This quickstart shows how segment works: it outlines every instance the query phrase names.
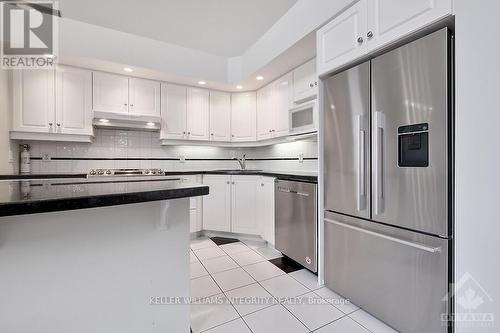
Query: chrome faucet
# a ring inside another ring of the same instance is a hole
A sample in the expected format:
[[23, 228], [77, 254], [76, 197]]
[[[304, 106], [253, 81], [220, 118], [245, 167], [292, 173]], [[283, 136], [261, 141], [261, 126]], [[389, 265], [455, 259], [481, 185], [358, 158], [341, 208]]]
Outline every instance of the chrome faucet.
[[234, 159], [237, 159], [238, 163], [239, 163], [242, 170], [245, 170], [246, 168], [246, 156], [245, 154], [241, 157], [243, 158], [234, 157]]

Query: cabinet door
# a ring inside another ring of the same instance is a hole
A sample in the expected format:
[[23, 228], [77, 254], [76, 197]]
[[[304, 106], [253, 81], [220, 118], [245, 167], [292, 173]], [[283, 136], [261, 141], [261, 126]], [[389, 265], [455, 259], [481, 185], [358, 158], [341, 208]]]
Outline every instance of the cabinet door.
[[316, 98], [318, 94], [318, 79], [316, 73], [316, 59], [313, 59], [300, 66], [293, 71], [293, 101], [296, 103], [301, 103], [308, 100]]
[[128, 113], [128, 106], [129, 80], [127, 77], [123, 76], [99, 72], [93, 72], [93, 110], [100, 112], [123, 113]]
[[204, 89], [192, 88], [187, 88], [187, 115], [186, 119], [187, 129], [187, 139], [192, 140], [209, 140], [209, 91]]
[[273, 92], [273, 85], [269, 85], [257, 91], [257, 140], [263, 140], [272, 138], [272, 130], [274, 126], [274, 121]]
[[274, 178], [270, 177], [261, 177], [257, 183], [257, 198], [258, 216], [258, 220], [261, 224], [261, 228], [262, 238], [269, 243], [273, 245], [275, 244], [275, 228], [274, 191]]
[[366, 53], [366, 44], [365, 40], [367, 19], [366, 16], [366, 0], [360, 0], [323, 27], [317, 31], [317, 62], [318, 76], [334, 70], [352, 61]]
[[256, 92], [247, 92], [245, 93], [236, 93], [232, 94], [232, 111], [231, 118], [232, 140], [234, 142], [256, 141]]
[[56, 74], [56, 128], [57, 132], [68, 134], [89, 135], [93, 134], [92, 120], [93, 116], [92, 111], [92, 72], [87, 70], [63, 66], [58, 66]]
[[293, 94], [292, 73], [289, 73], [274, 82], [274, 113], [274, 120], [273, 137], [278, 137], [285, 136], [289, 134], [289, 111], [293, 104], [293, 99], [292, 101]]
[[49, 133], [55, 131], [55, 72], [52, 70], [22, 70], [13, 72], [13, 119], [12, 130], [19, 131], [41, 133]]
[[231, 176], [223, 175], [205, 175], [203, 183], [210, 187], [210, 193], [206, 196], [203, 197], [203, 229], [205, 230], [222, 231], [231, 232]]
[[261, 226], [258, 220], [257, 209], [257, 184], [259, 177], [257, 176], [232, 176], [232, 207], [231, 211], [232, 219], [232, 232], [256, 235], [261, 235]]
[[231, 96], [229, 93], [210, 91], [210, 115], [209, 119], [210, 127], [210, 140], [215, 141], [231, 142]]
[[398, 0], [373, 0], [368, 2], [368, 31], [366, 36], [368, 40], [368, 47], [369, 51], [374, 50], [411, 33], [452, 13], [452, 0], [408, 0], [404, 1]]
[[165, 139], [182, 140], [186, 138], [186, 123], [187, 101], [187, 89], [183, 86], [168, 84], [161, 84], [161, 118], [162, 120], [160, 138]]
[[133, 78], [129, 78], [129, 104], [130, 102], [129, 112], [138, 115], [153, 116], [160, 117], [160, 83], [155, 81]]

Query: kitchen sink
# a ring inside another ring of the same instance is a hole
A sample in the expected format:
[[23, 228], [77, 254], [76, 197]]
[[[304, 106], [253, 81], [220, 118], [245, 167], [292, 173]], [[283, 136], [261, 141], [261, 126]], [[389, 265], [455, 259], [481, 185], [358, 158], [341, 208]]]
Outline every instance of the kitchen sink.
[[220, 170], [212, 170], [215, 172], [224, 172], [230, 174], [239, 174], [246, 173], [244, 174], [253, 173], [258, 173], [262, 172], [262, 170], [248, 169], [243, 170], [241, 169], [222, 169]]

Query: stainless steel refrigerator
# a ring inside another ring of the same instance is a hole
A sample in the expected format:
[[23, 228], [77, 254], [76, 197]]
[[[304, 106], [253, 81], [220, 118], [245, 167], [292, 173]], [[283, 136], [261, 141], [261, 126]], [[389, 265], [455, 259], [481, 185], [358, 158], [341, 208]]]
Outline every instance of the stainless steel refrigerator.
[[453, 153], [451, 81], [452, 42], [448, 29], [444, 28], [345, 71], [324, 79], [324, 108], [325, 233], [325, 281], [327, 286], [401, 332], [444, 332], [448, 330], [446, 316], [449, 312], [448, 292], [450, 279], [450, 245], [452, 233], [452, 187]]

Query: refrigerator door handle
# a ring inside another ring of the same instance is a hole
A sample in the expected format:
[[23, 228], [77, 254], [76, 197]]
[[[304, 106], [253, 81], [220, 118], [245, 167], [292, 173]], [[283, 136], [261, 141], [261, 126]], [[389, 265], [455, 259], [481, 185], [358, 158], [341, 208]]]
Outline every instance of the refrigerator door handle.
[[358, 144], [359, 148], [358, 153], [358, 194], [357, 207], [358, 211], [363, 211], [366, 207], [366, 171], [365, 167], [366, 163], [365, 159], [366, 139], [366, 130], [364, 121], [364, 117], [360, 115], [358, 118], [359, 133], [358, 140]]
[[437, 253], [441, 252], [441, 247], [435, 247], [429, 246], [419, 243], [412, 242], [397, 238], [361, 228], [347, 224], [339, 222], [326, 218], [325, 217], [325, 221], [336, 225], [354, 230], [363, 233], [367, 234], [387, 240], [404, 245], [408, 246], [431, 253]]
[[375, 174], [375, 215], [380, 215], [384, 210], [384, 162], [385, 134], [385, 116], [383, 112], [377, 111], [375, 114], [375, 152], [374, 165], [373, 163]]

